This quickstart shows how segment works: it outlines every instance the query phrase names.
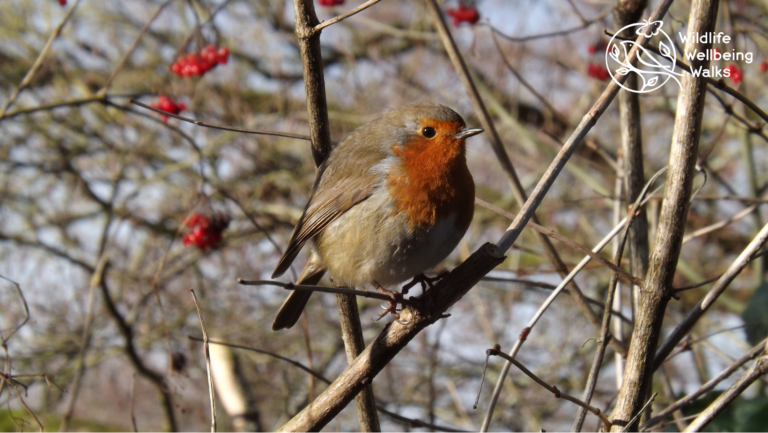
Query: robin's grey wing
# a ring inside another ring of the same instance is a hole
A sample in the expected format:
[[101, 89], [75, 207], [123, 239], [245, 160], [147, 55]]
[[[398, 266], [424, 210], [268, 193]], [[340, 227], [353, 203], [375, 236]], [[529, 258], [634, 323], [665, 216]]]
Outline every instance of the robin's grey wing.
[[[290, 239], [288, 247], [278, 263], [272, 276], [274, 279], [286, 271], [306, 242], [318, 234], [329, 224], [352, 207], [368, 198], [379, 183], [382, 176], [370, 169], [383, 159], [381, 152], [366, 152], [357, 145], [345, 149], [341, 147], [350, 144], [355, 145], [355, 132], [337, 148], [320, 168], [312, 196]], [[340, 155], [343, 159], [333, 160]]]

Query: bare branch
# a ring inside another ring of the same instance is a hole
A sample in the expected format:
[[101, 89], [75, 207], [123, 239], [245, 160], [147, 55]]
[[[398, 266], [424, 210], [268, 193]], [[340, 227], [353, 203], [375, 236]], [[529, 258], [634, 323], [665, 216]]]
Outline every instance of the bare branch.
[[486, 23], [482, 24], [488, 25], [493, 31], [493, 32], [506, 39], [515, 42], [525, 42], [530, 40], [550, 38], [552, 37], [561, 36], [580, 31], [589, 27], [594, 23], [603, 19], [615, 9], [611, 7], [605, 9], [593, 18], [589, 20], [583, 21], [583, 24], [577, 27], [556, 31], [534, 35], [517, 37], [507, 35], [503, 33]]
[[[665, 308], [672, 294], [670, 289], [680, 253], [691, 195], [698, 150], [707, 84], [702, 80], [685, 74], [682, 79], [682, 89], [679, 93], [667, 179], [672, 180], [666, 183], [664, 200], [654, 250], [651, 257], [649, 270], [642, 288], [622, 386], [611, 418], [614, 422], [612, 430], [617, 431], [625, 427], [636, 428], [628, 423], [639, 411], [645, 402], [652, 382], [654, 350], [660, 337]], [[695, 0], [691, 9], [688, 29], [689, 41], [685, 51], [710, 49], [709, 44], [694, 43], [695, 35], [713, 31], [717, 12], [717, 0]], [[707, 61], [699, 61], [703, 68], [709, 67]]]
[[97, 96], [104, 97], [112, 82], [116, 76], [124, 66], [128, 59], [133, 53], [137, 47], [139, 42], [145, 33], [164, 8], [174, 0], [167, 0], [161, 4], [155, 12], [146, 23], [123, 56], [101, 89], [97, 92]]
[[2, 332], [0, 332], [0, 336], [2, 340], [3, 345], [20, 329], [27, 323], [30, 317], [28, 306], [27, 302], [21, 289], [19, 284], [1, 275], [0, 274], [0, 278], [8, 282], [13, 285], [16, 291], [16, 294], [20, 301], [24, 312], [24, 318], [21, 323], [15, 326], [12, 330], [8, 331], [8, 335], [2, 335]]
[[310, 137], [305, 135], [285, 132], [241, 128], [210, 124], [195, 120], [158, 109], [132, 99], [129, 102], [155, 112], [184, 121], [190, 123], [200, 126], [222, 130], [252, 134], [266, 135], [298, 139], [310, 141]]
[[211, 369], [211, 365], [209, 345], [209, 340], [204, 320], [200, 306], [194, 290], [190, 289], [198, 314], [201, 325], [203, 335], [204, 349], [209, 388], [209, 392], [211, 413], [211, 432], [214, 433], [217, 431], [216, 404], [215, 403], [215, 389]]
[[3, 119], [8, 109], [15, 101], [21, 92], [31, 83], [32, 79], [36, 74], [42, 65], [44, 60], [50, 49], [54, 40], [56, 40], [61, 33], [62, 30], [73, 14], [79, 4], [80, 0], [76, 0], [72, 6], [59, 24], [51, 34], [44, 47], [38, 55], [34, 63], [27, 72], [19, 85], [8, 99], [2, 109], [0, 109], [0, 119]]
[[736, 398], [748, 388], [753, 383], [768, 372], [768, 355], [764, 351], [763, 356], [754, 362], [751, 368], [746, 372], [727, 390], [723, 393], [689, 425], [685, 432], [694, 432], [703, 430], [710, 422]]
[[346, 13], [329, 20], [323, 22], [315, 26], [312, 30], [312, 35], [313, 35], [319, 32], [323, 29], [329, 26], [337, 23], [368, 8], [382, 0], [370, 0], [365, 3], [357, 7]]
[[765, 340], [756, 346], [742, 357], [734, 362], [716, 376], [711, 379], [695, 391], [687, 395], [661, 411], [645, 423], [643, 430], [647, 429], [662, 421], [665, 417], [679, 409], [692, 403], [702, 395], [710, 391], [718, 384], [729, 377], [734, 372], [740, 368], [750, 360], [761, 354], [766, 348], [766, 344], [768, 344], [768, 340]]
[[708, 293], [673, 331], [659, 349], [653, 361], [653, 370], [657, 369], [660, 365], [664, 361], [674, 348], [714, 303], [717, 299], [746, 266], [750, 261], [768, 240], [768, 224], [766, 224], [721, 277]]
[[611, 426], [611, 422], [603, 412], [598, 408], [591, 406], [579, 399], [561, 391], [555, 386], [547, 383], [534, 374], [518, 361], [512, 357], [500, 351], [498, 346], [486, 351], [487, 356], [498, 356], [503, 358], [515, 366], [541, 386], [553, 393], [556, 398], [562, 398], [572, 402], [594, 414], [600, 418], [603, 423], [606, 430], [609, 430]]

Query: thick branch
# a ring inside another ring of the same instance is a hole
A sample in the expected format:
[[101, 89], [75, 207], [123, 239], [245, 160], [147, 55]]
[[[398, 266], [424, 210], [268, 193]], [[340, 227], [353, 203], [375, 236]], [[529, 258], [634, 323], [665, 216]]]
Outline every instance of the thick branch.
[[299, 43], [303, 66], [303, 73], [305, 84], [313, 158], [318, 167], [329, 154], [331, 149], [330, 128], [328, 117], [320, 42], [320, 31], [314, 31], [315, 27], [320, 24], [315, 12], [313, 0], [294, 0], [295, 30]]
[[417, 309], [410, 307], [401, 313], [401, 318], [409, 322], [405, 325], [395, 322], [390, 323], [353, 363], [318, 397], [291, 420], [278, 430], [282, 431], [318, 431], [334, 418], [355, 396], [368, 383], [423, 329], [440, 319], [444, 312], [462, 297], [487, 273], [504, 260], [503, 252], [491, 244], [485, 244], [445, 278], [420, 297], [424, 307]]
[[[632, 428], [626, 424], [642, 408], [652, 381], [654, 352], [659, 339], [666, 306], [671, 294], [671, 288], [681, 248], [690, 200], [692, 183], [696, 162], [706, 90], [706, 81], [685, 74], [682, 80], [682, 89], [678, 97], [677, 112], [672, 142], [668, 175], [655, 247], [650, 262], [648, 274], [641, 291], [636, 320], [622, 386], [612, 418], [614, 425], [612, 431], [618, 431], [625, 427]], [[695, 0], [690, 15], [688, 33], [690, 43], [686, 45], [686, 52], [701, 51], [710, 48], [709, 44], [700, 44], [694, 41], [695, 35], [714, 31], [718, 0]], [[708, 61], [694, 61], [704, 67], [708, 69]]]

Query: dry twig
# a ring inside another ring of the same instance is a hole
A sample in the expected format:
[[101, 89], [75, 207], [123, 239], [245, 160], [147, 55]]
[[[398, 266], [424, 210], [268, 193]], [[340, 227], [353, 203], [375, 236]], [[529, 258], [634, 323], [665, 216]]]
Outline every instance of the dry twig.
[[215, 391], [213, 379], [211, 371], [211, 365], [208, 335], [201, 309], [197, 298], [193, 289], [189, 289], [191, 294], [198, 314], [203, 334], [204, 350], [209, 388], [209, 393], [211, 413], [211, 432], [214, 433], [217, 431], [216, 405], [215, 402]]

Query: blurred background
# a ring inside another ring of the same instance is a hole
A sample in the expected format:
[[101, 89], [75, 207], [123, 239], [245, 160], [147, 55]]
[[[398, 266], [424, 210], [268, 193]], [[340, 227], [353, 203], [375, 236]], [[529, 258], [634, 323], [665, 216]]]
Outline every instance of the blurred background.
[[[190, 291], [198, 296], [210, 338], [275, 354], [300, 363], [331, 380], [347, 366], [334, 295], [315, 294], [297, 327], [276, 333], [269, 327], [287, 292], [279, 287], [238, 286], [237, 279], [268, 279], [308, 198], [315, 172], [308, 140], [210, 129], [153, 113], [130, 99], [209, 124], [308, 134], [302, 70], [289, 0], [136, 0], [108, 1], [7, 0], [0, 2], [0, 276], [0, 323], [6, 379], [0, 387], [0, 430], [37, 430], [34, 414], [46, 430], [208, 430], [211, 421], [205, 361], [200, 323]], [[530, 192], [564, 141], [607, 85], [604, 30], [617, 30], [612, 12], [617, 2], [594, 0], [445, 0], [441, 5], [525, 188]], [[531, 230], [527, 230], [491, 276], [512, 281], [484, 281], [398, 355], [373, 382], [378, 404], [397, 416], [380, 413], [384, 430], [430, 430], [417, 422], [471, 431], [479, 428], [503, 361], [492, 357], [477, 409], [473, 409], [487, 349], [497, 343], [507, 351], [560, 278]], [[339, 141], [357, 127], [404, 103], [434, 101], [461, 112], [469, 126], [480, 126], [465, 91], [444, 50], [422, 0], [388, 0], [324, 30], [321, 37], [332, 140]], [[744, 125], [758, 122], [728, 95], [717, 91], [708, 95], [699, 153], [709, 177], [699, 176], [674, 286], [694, 285], [723, 272], [764, 224], [768, 163], [766, 131]], [[694, 330], [686, 347], [663, 366], [655, 387], [658, 409], [694, 390], [767, 336], [768, 290], [762, 260], [756, 260], [741, 274]], [[626, 203], [616, 185], [622, 163], [619, 113], [615, 103], [596, 125], [536, 212], [543, 225], [591, 248], [625, 215]], [[275, 430], [323, 391], [325, 382], [270, 354], [213, 346], [220, 429]], [[517, 358], [539, 376], [574, 396], [582, 394], [599, 333], [565, 292], [542, 317]], [[764, 108], [768, 104], [766, 58], [768, 51], [768, 5], [758, 0], [721, 2], [718, 29], [732, 36], [730, 44], [715, 44], [721, 52], [753, 52], [753, 63], [716, 61], [720, 68], [736, 68], [726, 81]], [[578, 407], [556, 398], [513, 368], [507, 380], [490, 429], [496, 430], [569, 429]], [[667, 165], [678, 87], [671, 84], [640, 98], [645, 179]], [[513, 213], [520, 208], [484, 134], [468, 142], [468, 158], [480, 198]], [[457, 249], [435, 272], [451, 269], [485, 242], [496, 242], [511, 222], [478, 206], [471, 227]], [[768, 403], [765, 380], [754, 385], [713, 428], [766, 429]], [[591, 264], [575, 279], [600, 316], [611, 271]], [[608, 413], [617, 389], [617, 364], [609, 348], [593, 402]], [[667, 308], [666, 327], [673, 328], [710, 287], [687, 290]], [[681, 51], [690, 3], [674, 3], [664, 27]], [[391, 319], [375, 322], [380, 303], [358, 299], [367, 342]], [[319, 19], [327, 20], [362, 3], [356, 0], [315, 2]], [[629, 337], [633, 315], [630, 288], [621, 286], [624, 341]], [[356, 409], [350, 404], [327, 430], [357, 430]], [[652, 246], [660, 203], [658, 194], [646, 204]], [[580, 261], [584, 254], [553, 241], [569, 268]], [[303, 253], [281, 281], [294, 280], [306, 257]], [[589, 417], [585, 429], [597, 429], [598, 418]], [[697, 413], [695, 406], [677, 416]]]

